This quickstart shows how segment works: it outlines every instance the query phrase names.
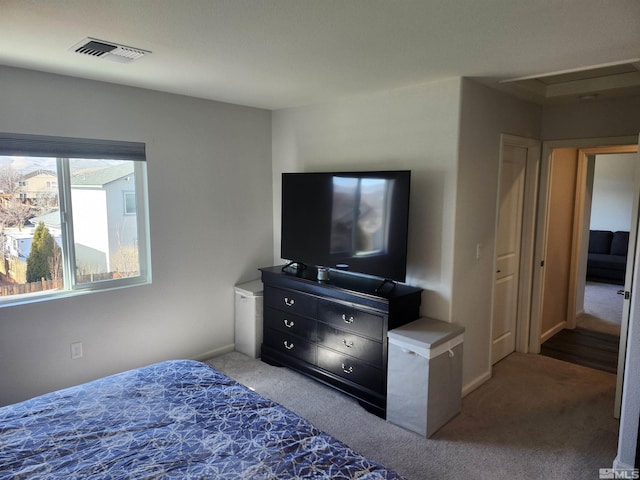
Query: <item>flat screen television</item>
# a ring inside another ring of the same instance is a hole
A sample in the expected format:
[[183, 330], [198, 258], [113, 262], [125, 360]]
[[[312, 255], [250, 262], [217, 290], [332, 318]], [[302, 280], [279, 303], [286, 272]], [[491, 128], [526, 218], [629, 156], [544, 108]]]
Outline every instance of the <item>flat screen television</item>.
[[281, 257], [297, 264], [337, 269], [401, 282], [405, 281], [406, 273], [410, 182], [411, 171], [396, 171], [346, 172], [282, 173], [282, 210]]

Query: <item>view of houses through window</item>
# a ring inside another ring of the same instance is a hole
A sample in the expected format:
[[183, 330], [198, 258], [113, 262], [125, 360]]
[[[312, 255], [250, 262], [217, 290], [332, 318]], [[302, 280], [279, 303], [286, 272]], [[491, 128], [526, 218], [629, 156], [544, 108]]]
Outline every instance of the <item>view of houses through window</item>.
[[136, 206], [136, 162], [127, 160], [66, 159], [0, 156], [0, 299], [10, 296], [53, 290], [68, 290], [84, 284], [140, 276], [140, 257], [138, 249], [139, 230]]

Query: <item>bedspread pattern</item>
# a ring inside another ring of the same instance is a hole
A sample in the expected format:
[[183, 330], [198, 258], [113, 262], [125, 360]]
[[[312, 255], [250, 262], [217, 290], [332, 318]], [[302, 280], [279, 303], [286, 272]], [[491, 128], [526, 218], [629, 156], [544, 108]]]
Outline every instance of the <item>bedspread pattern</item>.
[[159, 363], [48, 394], [20, 403], [0, 408], [0, 479], [214, 479], [284, 479], [303, 478], [326, 479], [402, 479], [398, 475], [365, 458], [280, 405], [268, 400], [203, 363], [185, 360], [176, 360]]

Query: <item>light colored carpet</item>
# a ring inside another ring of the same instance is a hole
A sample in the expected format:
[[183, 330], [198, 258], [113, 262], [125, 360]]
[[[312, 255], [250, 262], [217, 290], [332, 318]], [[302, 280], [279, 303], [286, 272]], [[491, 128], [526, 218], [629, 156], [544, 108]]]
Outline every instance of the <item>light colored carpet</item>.
[[609, 334], [620, 336], [620, 329], [624, 299], [616, 292], [624, 287], [623, 286], [596, 282], [587, 282], [585, 287], [584, 306], [585, 313], [577, 317], [577, 326], [583, 328]]
[[461, 413], [428, 439], [391, 424], [365, 411], [352, 399], [288, 369], [274, 367], [235, 352], [207, 361], [210, 365], [290, 409], [361, 453], [397, 471], [409, 480], [442, 479], [506, 480], [531, 479], [598, 479], [598, 468], [610, 468], [617, 450], [618, 422], [612, 417], [615, 385], [615, 375], [575, 365], [538, 355], [513, 354], [494, 366], [492, 379], [464, 398]]

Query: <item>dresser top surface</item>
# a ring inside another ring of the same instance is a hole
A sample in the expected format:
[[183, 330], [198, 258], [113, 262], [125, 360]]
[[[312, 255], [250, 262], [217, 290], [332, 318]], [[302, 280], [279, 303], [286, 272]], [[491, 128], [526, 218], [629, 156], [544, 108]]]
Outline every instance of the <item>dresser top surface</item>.
[[263, 272], [263, 279], [282, 280], [290, 279], [314, 288], [329, 290], [342, 291], [360, 296], [366, 296], [380, 300], [391, 300], [409, 295], [419, 294], [422, 289], [395, 282], [389, 283], [379, 278], [363, 276], [334, 270], [330, 270], [328, 280], [317, 281], [317, 270], [314, 266], [296, 271], [283, 271], [283, 266], [274, 266], [259, 269]]

